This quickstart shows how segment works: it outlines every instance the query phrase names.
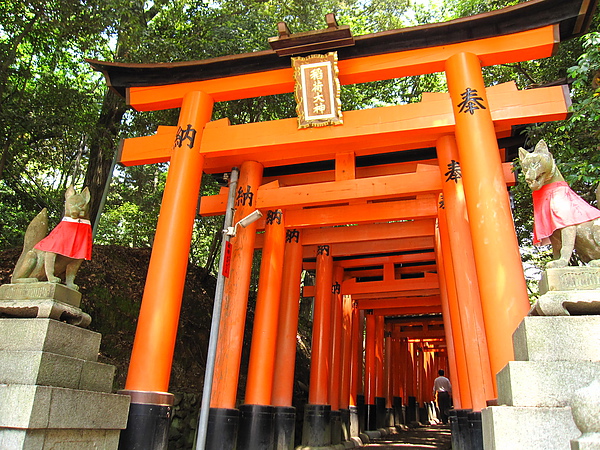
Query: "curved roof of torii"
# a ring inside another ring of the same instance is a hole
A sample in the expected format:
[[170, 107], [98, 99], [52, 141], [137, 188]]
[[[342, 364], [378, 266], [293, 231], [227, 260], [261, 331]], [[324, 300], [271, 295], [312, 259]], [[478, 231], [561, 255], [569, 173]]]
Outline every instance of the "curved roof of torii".
[[[532, 0], [506, 8], [487, 13], [446, 22], [399, 29], [355, 37], [355, 45], [337, 49], [339, 60], [351, 59], [381, 54], [450, 44], [503, 35], [537, 28], [553, 24], [560, 24], [560, 41], [579, 36], [586, 32], [593, 15], [597, 0]], [[88, 59], [93, 68], [103, 72], [109, 86], [125, 98], [127, 88], [132, 87], [154, 86], [197, 81], [254, 73], [290, 67], [290, 56], [278, 56], [274, 49], [196, 61], [143, 64], [106, 62]]]

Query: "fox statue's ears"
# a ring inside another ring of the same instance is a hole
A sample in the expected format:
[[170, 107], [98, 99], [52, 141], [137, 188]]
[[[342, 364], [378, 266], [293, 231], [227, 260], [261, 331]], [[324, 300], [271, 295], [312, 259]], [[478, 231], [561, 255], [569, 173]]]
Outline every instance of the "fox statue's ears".
[[[85, 187], [81, 192], [80, 194], [85, 202], [86, 204], [90, 202], [91, 196], [88, 187]], [[65, 192], [65, 199], [67, 199], [75, 195], [77, 195], [73, 186], [69, 186]]]
[[65, 192], [65, 199], [67, 199], [75, 195], [75, 191], [73, 186], [69, 186]]
[[86, 204], [90, 202], [91, 196], [88, 187], [86, 187], [82, 190], [81, 194]]
[[521, 147], [519, 147], [519, 159], [522, 161], [528, 156], [529, 152], [523, 148]]
[[540, 140], [536, 145], [534, 149], [534, 153], [549, 153], [549, 150], [547, 145], [545, 141], [544, 140]]
[[[545, 141], [544, 140], [540, 140], [536, 145], [532, 153], [541, 154], [550, 154], [548, 147]], [[519, 159], [522, 160], [526, 158], [530, 153], [526, 150], [520, 146], [519, 151]]]

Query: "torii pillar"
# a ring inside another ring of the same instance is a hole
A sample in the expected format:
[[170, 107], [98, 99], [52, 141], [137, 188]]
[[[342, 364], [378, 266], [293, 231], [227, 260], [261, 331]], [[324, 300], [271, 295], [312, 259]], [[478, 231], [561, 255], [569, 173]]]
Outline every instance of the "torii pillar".
[[275, 409], [274, 425], [275, 443], [283, 449], [293, 448], [295, 432], [296, 410], [292, 407], [297, 340], [297, 335], [302, 264], [302, 252], [301, 231], [296, 229], [287, 229], [286, 234], [286, 241], [283, 266], [283, 274], [281, 288], [279, 321], [273, 385], [271, 402]]
[[269, 210], [266, 219], [265, 244], [263, 248], [255, 312], [246, 386], [245, 404], [240, 406], [240, 423], [238, 435], [238, 447], [249, 450], [275, 447], [274, 416], [276, 411], [271, 405], [278, 332], [279, 310], [286, 234], [283, 210]]
[[365, 430], [372, 431], [377, 429], [376, 418], [376, 332], [376, 321], [372, 310], [367, 310], [365, 316], [365, 373], [364, 377], [365, 393], [365, 406], [366, 410], [365, 425]]
[[303, 446], [314, 447], [331, 445], [331, 425], [330, 421], [331, 407], [329, 403], [329, 387], [331, 340], [331, 328], [333, 261], [329, 245], [319, 245], [317, 250], [316, 263], [316, 285], [314, 301], [314, 312], [312, 338], [309, 396], [309, 402], [305, 407], [302, 441]]
[[529, 309], [527, 290], [505, 182], [503, 175], [499, 150], [481, 69], [481, 62], [474, 53], [458, 53], [447, 59], [445, 70], [455, 118], [455, 131], [474, 251], [482, 306], [493, 378], [514, 357], [512, 347], [512, 334]]
[[361, 431], [364, 431], [364, 420], [360, 419], [364, 417], [363, 372], [363, 335], [364, 311], [357, 308], [357, 303], [353, 301], [352, 308], [352, 328], [351, 332], [352, 336], [351, 351], [350, 384], [350, 400], [349, 404], [350, 416], [350, 436], [358, 436]]
[[334, 269], [334, 275], [332, 288], [331, 307], [331, 332], [330, 371], [328, 393], [329, 403], [331, 407], [331, 444], [334, 445], [340, 444], [342, 440], [342, 429], [340, 405], [340, 400], [342, 360], [343, 320], [343, 309], [341, 287], [343, 280], [343, 267], [336, 266]]
[[441, 240], [450, 251], [444, 254], [444, 267], [454, 274], [454, 283], [456, 287], [456, 300], [460, 315], [459, 320], [465, 351], [473, 410], [479, 411], [486, 406], [486, 401], [495, 398], [486, 335], [478, 287], [469, 223], [464, 199], [462, 177], [457, 173], [452, 174], [459, 166], [455, 138], [451, 136], [444, 136], [437, 140], [437, 150], [441, 173], [449, 175], [442, 175], [444, 207], [439, 209], [438, 220]]
[[124, 448], [147, 448], [151, 445], [167, 445], [169, 427], [157, 427], [156, 423], [170, 416], [174, 396], [168, 392], [170, 376], [190, 246], [204, 164], [204, 156], [200, 151], [200, 144], [205, 125], [212, 116], [213, 98], [202, 91], [193, 91], [184, 96], [179, 118], [179, 131], [176, 135], [153, 246], [124, 393], [131, 395], [131, 404], [127, 428], [121, 433], [120, 444]]
[[339, 404], [342, 422], [342, 437], [344, 441], [350, 440], [351, 434], [350, 430], [351, 426], [350, 415], [351, 381], [353, 335], [352, 336], [353, 325], [352, 321], [353, 317], [352, 303], [352, 299], [350, 295], [343, 295], [342, 300], [342, 314], [343, 328], [342, 351], [341, 380], [340, 397]]

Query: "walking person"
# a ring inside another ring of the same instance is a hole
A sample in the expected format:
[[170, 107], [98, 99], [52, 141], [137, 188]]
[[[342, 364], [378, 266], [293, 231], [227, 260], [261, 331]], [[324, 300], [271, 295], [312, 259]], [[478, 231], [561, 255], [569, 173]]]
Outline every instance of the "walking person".
[[443, 424], [448, 424], [448, 412], [451, 407], [451, 400], [452, 388], [449, 379], [444, 376], [444, 370], [439, 370], [438, 373], [439, 376], [434, 380], [433, 391], [434, 398], [436, 401], [439, 413], [439, 417]]

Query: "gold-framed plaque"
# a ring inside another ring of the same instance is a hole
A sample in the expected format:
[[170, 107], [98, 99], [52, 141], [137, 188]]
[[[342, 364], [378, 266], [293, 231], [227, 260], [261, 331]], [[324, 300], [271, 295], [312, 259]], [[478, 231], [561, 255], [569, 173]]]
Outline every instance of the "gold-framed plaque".
[[338, 77], [337, 52], [330, 52], [326, 54], [317, 54], [304, 57], [292, 57], [292, 65], [294, 69], [295, 87], [295, 96], [297, 104], [298, 128], [316, 127], [343, 124], [343, 119], [341, 110], [340, 91], [340, 85]]

